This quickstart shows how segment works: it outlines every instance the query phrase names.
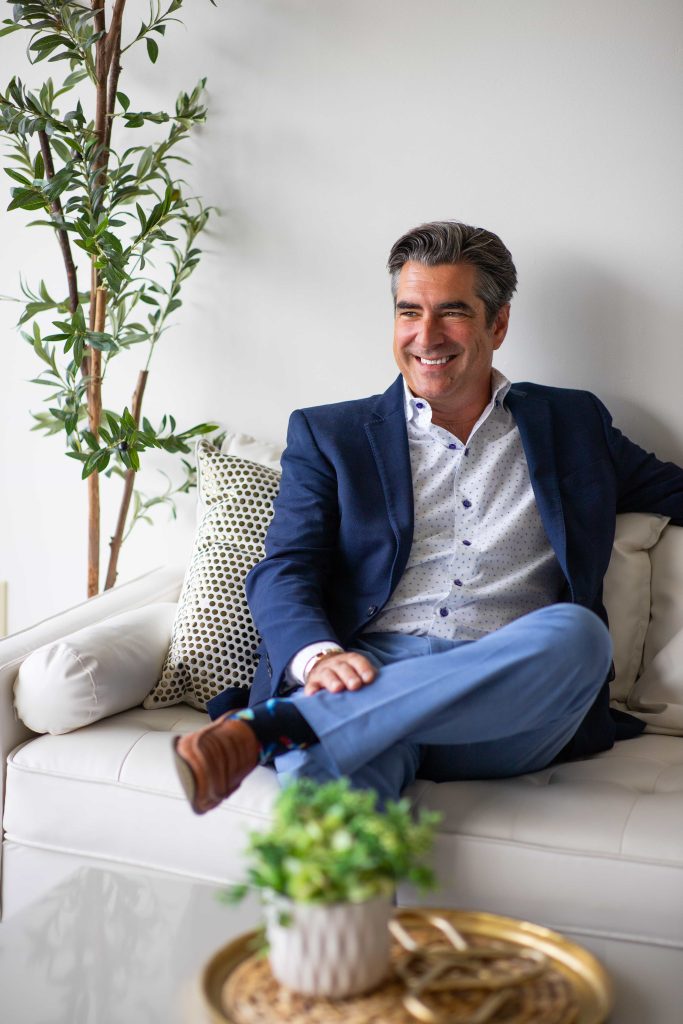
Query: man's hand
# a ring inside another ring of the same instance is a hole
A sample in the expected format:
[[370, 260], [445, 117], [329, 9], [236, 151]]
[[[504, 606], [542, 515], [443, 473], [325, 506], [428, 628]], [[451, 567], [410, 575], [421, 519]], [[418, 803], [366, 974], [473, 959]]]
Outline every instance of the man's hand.
[[356, 652], [335, 652], [320, 658], [313, 666], [307, 676], [304, 688], [304, 695], [309, 696], [323, 689], [333, 692], [340, 692], [346, 689], [351, 690], [357, 690], [373, 681], [377, 673], [376, 669], [366, 657]]

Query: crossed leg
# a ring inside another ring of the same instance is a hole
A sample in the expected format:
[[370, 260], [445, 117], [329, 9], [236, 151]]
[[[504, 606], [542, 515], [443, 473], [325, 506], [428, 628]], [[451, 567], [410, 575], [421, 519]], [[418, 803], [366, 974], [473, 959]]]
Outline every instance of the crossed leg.
[[355, 646], [381, 669], [373, 683], [357, 691], [295, 696], [296, 706], [320, 740], [318, 744], [277, 757], [275, 763], [283, 783], [303, 775], [321, 781], [347, 774], [356, 787], [377, 789], [382, 800], [396, 797], [417, 775], [437, 781], [511, 776], [537, 770], [549, 764], [571, 738], [599, 692], [609, 669], [612, 654], [610, 636], [604, 624], [591, 612], [577, 605], [559, 604], [540, 609], [474, 642], [451, 642], [433, 638], [388, 634], [368, 634]]

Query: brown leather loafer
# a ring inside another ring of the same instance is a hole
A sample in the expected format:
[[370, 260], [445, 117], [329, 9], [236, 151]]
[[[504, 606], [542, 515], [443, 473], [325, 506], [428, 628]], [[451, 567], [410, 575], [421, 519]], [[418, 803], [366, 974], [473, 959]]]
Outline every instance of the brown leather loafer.
[[207, 726], [193, 733], [174, 738], [173, 745], [176, 768], [182, 785], [194, 812], [202, 815], [217, 806], [237, 789], [246, 776], [258, 765], [260, 746], [253, 731], [243, 722], [225, 715]]

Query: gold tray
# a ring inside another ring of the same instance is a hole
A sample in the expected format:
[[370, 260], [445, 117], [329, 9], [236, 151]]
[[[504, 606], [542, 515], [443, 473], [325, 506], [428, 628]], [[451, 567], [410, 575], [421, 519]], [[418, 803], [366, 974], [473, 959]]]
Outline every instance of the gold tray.
[[[607, 972], [593, 955], [582, 947], [559, 934], [536, 924], [482, 912], [424, 908], [429, 914], [445, 917], [459, 932], [504, 941], [541, 952], [549, 958], [552, 967], [566, 979], [573, 989], [577, 1006], [572, 1024], [604, 1024], [613, 1008], [613, 987]], [[259, 944], [260, 930], [255, 930], [239, 937], [218, 951], [205, 966], [201, 976], [201, 992], [213, 1024], [234, 1024], [233, 1018], [227, 1015], [223, 1002], [223, 991], [230, 974], [255, 951]], [[414, 911], [398, 911], [396, 915], [400, 923], [404, 918], [408, 924], [414, 919]]]

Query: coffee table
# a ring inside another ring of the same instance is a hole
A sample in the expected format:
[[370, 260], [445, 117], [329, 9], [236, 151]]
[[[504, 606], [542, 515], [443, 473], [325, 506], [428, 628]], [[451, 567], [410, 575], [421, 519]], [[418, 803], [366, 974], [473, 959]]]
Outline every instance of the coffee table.
[[[0, 925], [0, 1020], [9, 1024], [201, 1024], [207, 1020], [200, 1001], [198, 979], [202, 967], [216, 950], [238, 935], [257, 927], [260, 917], [258, 898], [251, 896], [237, 907], [224, 905], [216, 899], [217, 886], [162, 875], [84, 868], [48, 892], [43, 898]], [[598, 956], [613, 978], [617, 992], [616, 1007], [609, 1024], [677, 1024], [683, 1003], [683, 950], [567, 933]]]

